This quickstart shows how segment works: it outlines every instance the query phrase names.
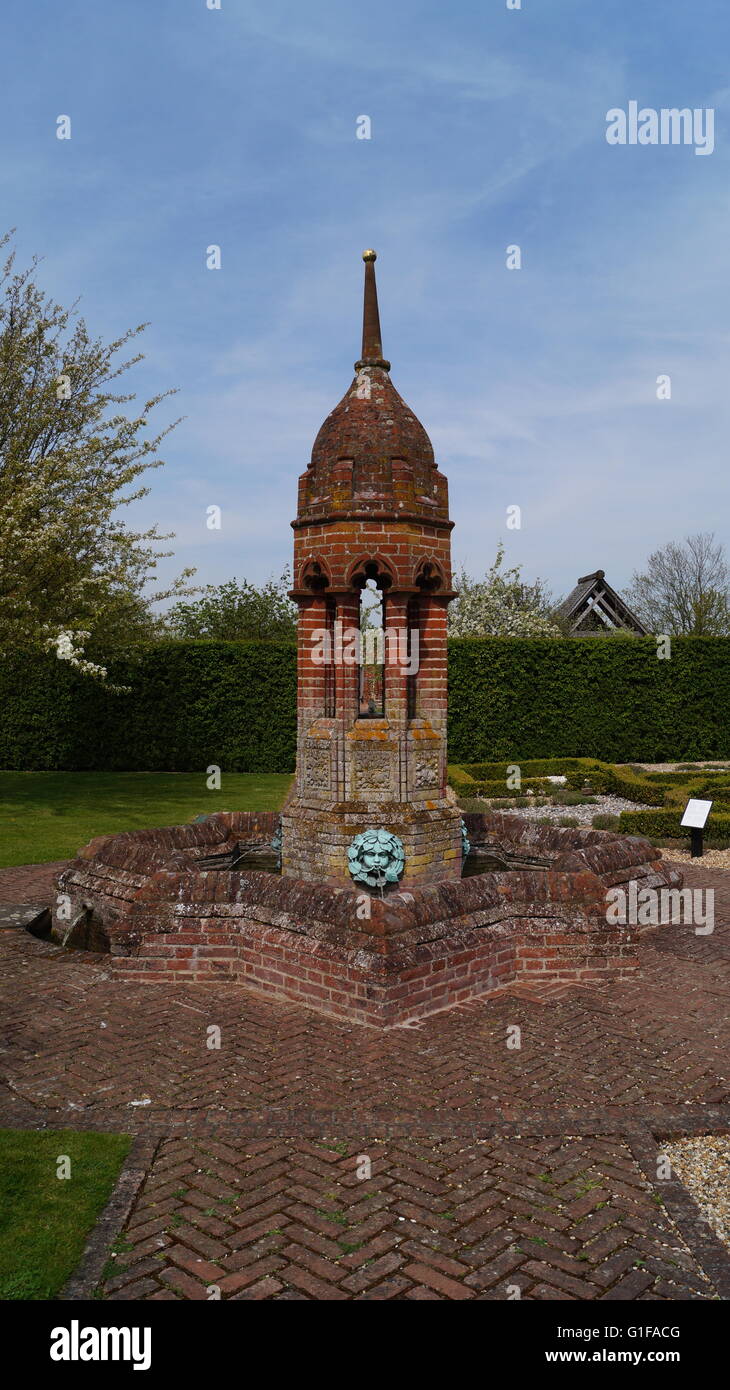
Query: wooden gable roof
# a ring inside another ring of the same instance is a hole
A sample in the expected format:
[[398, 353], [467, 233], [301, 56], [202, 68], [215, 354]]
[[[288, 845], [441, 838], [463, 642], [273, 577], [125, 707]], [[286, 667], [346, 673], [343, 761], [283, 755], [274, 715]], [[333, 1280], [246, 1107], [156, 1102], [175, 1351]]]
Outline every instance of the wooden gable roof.
[[619, 595], [606, 580], [604, 570], [598, 570], [579, 579], [576, 586], [556, 610], [561, 617], [568, 619], [571, 634], [578, 636], [600, 635], [616, 629], [628, 631], [641, 636], [648, 635], [648, 631]]

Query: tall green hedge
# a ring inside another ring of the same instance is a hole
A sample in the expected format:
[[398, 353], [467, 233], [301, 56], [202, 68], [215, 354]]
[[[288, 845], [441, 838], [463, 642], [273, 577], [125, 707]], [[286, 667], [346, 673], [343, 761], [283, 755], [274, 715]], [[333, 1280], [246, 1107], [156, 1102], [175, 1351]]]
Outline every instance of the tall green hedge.
[[[130, 694], [115, 694], [52, 656], [6, 653], [0, 661], [0, 768], [21, 769], [193, 771], [212, 762], [232, 771], [290, 771], [295, 759], [296, 652], [291, 642], [183, 642], [148, 645], [109, 663], [111, 680], [131, 688]], [[488, 639], [452, 639], [449, 648], [449, 756], [451, 763], [583, 756], [614, 762], [730, 758], [730, 638], [675, 638], [670, 660], [658, 660], [653, 639]]]
[[108, 664], [110, 682], [130, 687], [130, 693], [115, 694], [96, 681], [79, 675], [54, 656], [14, 655], [0, 663], [0, 766], [7, 769], [56, 770], [194, 771], [214, 763], [229, 771], [289, 771], [294, 767], [296, 744], [296, 649], [293, 643], [184, 641], [149, 645]]
[[454, 763], [556, 757], [591, 757], [611, 762], [646, 762], [730, 758], [730, 638], [672, 638], [670, 659], [658, 659], [655, 639], [455, 639], [449, 645], [449, 760]]

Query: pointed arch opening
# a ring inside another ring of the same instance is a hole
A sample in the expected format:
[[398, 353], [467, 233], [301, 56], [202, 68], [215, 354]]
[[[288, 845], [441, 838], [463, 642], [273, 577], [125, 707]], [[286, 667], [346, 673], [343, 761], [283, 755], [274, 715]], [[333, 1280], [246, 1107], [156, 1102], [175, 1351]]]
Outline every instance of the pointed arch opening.
[[330, 585], [330, 577], [328, 568], [325, 562], [319, 558], [311, 557], [302, 564], [300, 575], [300, 587], [314, 594], [324, 594]]
[[414, 583], [422, 594], [434, 593], [445, 588], [445, 583], [443, 571], [439, 562], [432, 558], [420, 560], [414, 576]]
[[372, 555], [359, 558], [350, 568], [349, 579], [352, 586], [360, 591], [360, 652], [358, 709], [360, 718], [383, 718], [385, 714], [385, 638], [387, 593], [393, 584], [394, 576], [390, 564], [381, 557]]

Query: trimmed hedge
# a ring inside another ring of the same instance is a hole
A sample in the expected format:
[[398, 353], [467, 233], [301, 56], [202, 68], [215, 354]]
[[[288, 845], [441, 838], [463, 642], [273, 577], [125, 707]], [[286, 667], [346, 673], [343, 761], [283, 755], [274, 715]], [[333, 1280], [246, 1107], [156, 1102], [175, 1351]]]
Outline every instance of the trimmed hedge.
[[[683, 811], [651, 809], [639, 811], [621, 812], [619, 819], [621, 833], [645, 836], [651, 838], [680, 838], [689, 840], [689, 830], [680, 826]], [[705, 840], [730, 840], [730, 814], [711, 812], [704, 832]]]
[[584, 771], [567, 773], [567, 785], [580, 790], [587, 776], [593, 790], [599, 794], [612, 794], [640, 804], [662, 806], [665, 802], [665, 792], [662, 788], [625, 768], [620, 768], [598, 762]]
[[[724, 772], [709, 774], [699, 769], [678, 774], [680, 781], [658, 782], [655, 776], [639, 768], [621, 767], [590, 759], [555, 759], [524, 760], [519, 765], [522, 776], [520, 791], [524, 793], [530, 790], [537, 794], [559, 795], [559, 788], [537, 773], [566, 776], [567, 788], [582, 792], [587, 781], [590, 785], [590, 791], [599, 794], [612, 794], [634, 802], [643, 807], [663, 807], [672, 815], [681, 814], [689, 797], [710, 799], [714, 802], [713, 817], [730, 811], [730, 789], [723, 780], [728, 774]], [[502, 798], [516, 795], [516, 789], [507, 788], [507, 763], [479, 763], [448, 766], [449, 782], [461, 797]]]
[[[0, 663], [0, 767], [25, 769], [192, 771], [212, 763], [237, 771], [292, 771], [296, 741], [296, 652], [292, 642], [186, 642], [143, 645], [109, 663], [111, 681], [131, 687], [131, 694], [116, 695], [51, 656], [5, 652]], [[730, 638], [674, 638], [671, 660], [658, 660], [654, 639], [452, 639], [449, 644], [449, 749], [452, 762], [531, 763], [534, 778], [554, 770], [556, 760], [581, 758], [618, 762], [730, 758]], [[485, 771], [482, 779], [490, 782], [502, 774]]]
[[658, 660], [656, 643], [651, 637], [620, 641], [609, 639], [451, 639], [449, 654], [449, 757], [455, 763], [502, 759], [507, 762], [552, 757], [590, 757], [613, 762], [656, 762], [730, 758], [730, 638], [673, 637], [670, 660]]
[[537, 795], [551, 795], [560, 789], [546, 778], [525, 777], [522, 781], [519, 788], [508, 788], [505, 779], [496, 779], [476, 780], [464, 786], [464, 790], [470, 795], [491, 798], [510, 798], [532, 792]]
[[17, 653], [0, 664], [0, 768], [25, 770], [196, 771], [213, 763], [228, 771], [287, 772], [294, 768], [296, 749], [296, 647], [291, 643], [190, 641], [143, 645], [108, 665], [110, 682], [131, 687], [130, 693], [115, 694], [96, 681], [80, 675], [58, 658]]
[[469, 777], [478, 780], [498, 780], [505, 782], [509, 767], [519, 766], [522, 775], [542, 777], [564, 775], [585, 768], [598, 766], [595, 760], [576, 758], [555, 758], [545, 757], [538, 759], [527, 759], [512, 763], [500, 762], [464, 763], [462, 770]]
[[[547, 774], [565, 776], [567, 788], [582, 791], [585, 781], [589, 782], [592, 791], [601, 794], [611, 793], [645, 805], [665, 805], [665, 789], [630, 769], [614, 767], [610, 764], [587, 758], [546, 759], [526, 760], [512, 766], [519, 766], [522, 776], [520, 791], [532, 790], [537, 793], [557, 794], [560, 788], [549, 781]], [[456, 790], [466, 795], [490, 797], [514, 795], [514, 791], [507, 787], [508, 763], [474, 763], [461, 766], [453, 765], [449, 767], [449, 780]], [[684, 773], [684, 785], [696, 779], [696, 774]]]

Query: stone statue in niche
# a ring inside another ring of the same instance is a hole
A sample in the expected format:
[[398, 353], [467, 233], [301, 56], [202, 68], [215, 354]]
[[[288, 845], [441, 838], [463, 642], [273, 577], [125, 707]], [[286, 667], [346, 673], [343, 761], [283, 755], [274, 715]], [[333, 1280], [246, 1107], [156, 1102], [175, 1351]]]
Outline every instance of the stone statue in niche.
[[270, 848], [276, 858], [277, 867], [279, 871], [281, 870], [282, 854], [282, 833], [281, 820], [279, 823], [270, 842]]
[[405, 860], [404, 846], [399, 837], [384, 829], [367, 829], [355, 837], [348, 848], [348, 860], [350, 874], [355, 881], [374, 888], [383, 888], [386, 884], [398, 882], [403, 872]]

